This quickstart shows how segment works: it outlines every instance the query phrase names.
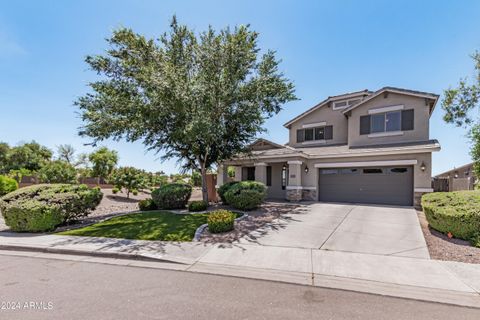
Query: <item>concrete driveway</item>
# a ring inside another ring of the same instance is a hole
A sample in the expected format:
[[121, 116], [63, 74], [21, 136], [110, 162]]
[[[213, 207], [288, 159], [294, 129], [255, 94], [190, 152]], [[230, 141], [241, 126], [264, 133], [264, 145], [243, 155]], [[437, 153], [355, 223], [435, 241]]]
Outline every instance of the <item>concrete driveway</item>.
[[278, 246], [373, 254], [380, 255], [388, 255], [428, 259], [430, 258], [424, 237], [420, 227], [416, 212], [413, 208], [386, 206], [324, 203], [314, 203], [307, 205], [307, 209], [296, 210], [264, 228], [242, 238], [241, 243], [251, 243], [268, 246]]

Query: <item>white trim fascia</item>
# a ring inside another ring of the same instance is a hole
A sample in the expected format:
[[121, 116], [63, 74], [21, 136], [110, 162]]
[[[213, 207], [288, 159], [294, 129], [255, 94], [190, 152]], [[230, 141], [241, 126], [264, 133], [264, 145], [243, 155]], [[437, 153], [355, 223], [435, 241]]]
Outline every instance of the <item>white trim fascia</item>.
[[369, 161], [347, 162], [341, 162], [321, 163], [317, 163], [313, 166], [316, 168], [335, 168], [358, 167], [362, 167], [385, 166], [408, 165], [415, 165], [419, 162], [415, 159], [409, 160], [396, 160], [374, 161]]
[[295, 160], [293, 161], [289, 161], [286, 163], [290, 165], [291, 164], [293, 164], [300, 165], [304, 163], [301, 161]]
[[309, 157], [309, 159], [325, 159], [344, 158], [359, 157], [372, 156], [395, 155], [409, 154], [422, 153], [429, 153], [433, 152], [440, 151], [441, 147], [431, 147], [433, 148], [415, 149], [397, 150], [385, 151], [381, 151], [371, 152], [348, 154], [350, 153], [340, 154], [336, 154], [318, 155]]
[[389, 112], [393, 111], [404, 110], [404, 105], [391, 105], [393, 106], [389, 106], [379, 107], [373, 108], [368, 110], [368, 114], [375, 114]]
[[286, 186], [286, 189], [289, 190], [316, 190], [316, 187], [306, 186]]
[[286, 186], [286, 190], [301, 190], [304, 188], [301, 186]]
[[314, 140], [310, 141], [306, 141], [302, 142], [302, 145], [307, 145], [322, 144], [326, 144], [326, 140]]
[[431, 188], [414, 188], [414, 192], [422, 192], [429, 193], [435, 191]]
[[302, 128], [311, 128], [321, 126], [326, 126], [326, 121], [320, 121], [322, 122], [312, 123], [302, 125]]
[[258, 163], [254, 163], [254, 166], [267, 166], [268, 164], [264, 162], [260, 162]]
[[402, 131], [388, 131], [386, 132], [380, 132], [368, 134], [368, 136], [366, 137], [371, 138], [384, 137], [397, 136], [404, 135], [404, 132]]

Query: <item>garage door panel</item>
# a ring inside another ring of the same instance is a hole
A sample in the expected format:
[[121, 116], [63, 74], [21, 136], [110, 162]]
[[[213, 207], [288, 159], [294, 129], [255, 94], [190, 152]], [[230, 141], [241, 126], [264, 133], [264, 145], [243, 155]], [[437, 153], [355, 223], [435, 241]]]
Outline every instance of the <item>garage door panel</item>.
[[[410, 166], [406, 167], [390, 167], [368, 168], [351, 168], [320, 170], [319, 181], [319, 200], [323, 201], [338, 202], [372, 203], [398, 205], [412, 205], [413, 199], [413, 168]], [[367, 173], [369, 172], [383, 172], [381, 173]]]

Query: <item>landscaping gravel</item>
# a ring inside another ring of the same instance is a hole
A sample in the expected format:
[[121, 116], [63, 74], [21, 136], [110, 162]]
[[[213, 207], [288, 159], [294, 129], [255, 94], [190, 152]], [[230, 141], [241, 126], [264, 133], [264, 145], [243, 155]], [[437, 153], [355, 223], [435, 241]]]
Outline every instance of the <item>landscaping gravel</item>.
[[417, 211], [418, 216], [425, 239], [432, 259], [449, 261], [453, 261], [469, 263], [480, 263], [480, 248], [471, 246], [469, 242], [464, 240], [454, 238], [450, 239], [445, 235], [437, 231], [430, 228], [423, 212], [421, 211]]
[[[207, 228], [202, 234], [199, 241], [210, 243], [231, 243], [237, 241], [242, 237], [270, 223], [274, 220], [282, 217], [282, 215], [289, 214], [296, 210], [306, 206], [299, 204], [295, 204], [287, 202], [274, 202], [270, 201], [265, 203], [264, 203], [256, 210], [245, 212], [249, 215], [244, 219], [235, 222], [235, 226], [234, 230], [225, 233], [215, 234], [210, 233]], [[219, 205], [215, 207], [210, 207], [209, 210], [219, 209], [221, 208], [235, 211], [239, 211], [227, 206], [223, 206]]]

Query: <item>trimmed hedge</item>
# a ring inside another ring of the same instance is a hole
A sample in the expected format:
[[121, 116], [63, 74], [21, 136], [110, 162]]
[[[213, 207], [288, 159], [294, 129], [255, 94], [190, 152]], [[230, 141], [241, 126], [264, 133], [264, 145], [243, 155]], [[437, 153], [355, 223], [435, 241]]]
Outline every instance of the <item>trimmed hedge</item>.
[[152, 192], [152, 198], [155, 203], [159, 209], [181, 209], [185, 208], [191, 195], [192, 191], [192, 186], [187, 184], [174, 183], [164, 185], [157, 189]]
[[1, 176], [0, 174], [0, 196], [2, 196], [9, 193], [14, 191], [18, 189], [18, 182], [14, 179], [5, 176]]
[[202, 200], [198, 201], [193, 201], [189, 203], [188, 208], [189, 211], [194, 212], [203, 211], [207, 209], [208, 205], [208, 203]]
[[99, 188], [90, 188], [85, 185], [53, 184], [49, 185], [41, 184], [23, 188], [8, 194], [0, 199], [0, 210], [5, 220], [6, 225], [14, 231], [36, 232], [53, 230], [57, 226], [63, 223], [76, 220], [83, 216], [87, 216], [100, 202], [103, 196]]
[[230, 211], [226, 210], [217, 210], [210, 213], [207, 218], [208, 228], [211, 233], [218, 233], [230, 231], [234, 229], [234, 225], [236, 214]]
[[140, 203], [138, 203], [140, 211], [149, 211], [158, 209], [157, 206], [153, 200], [153, 199], [149, 198], [151, 199], [145, 199], [138, 202]]
[[230, 181], [232, 182], [228, 182], [222, 185], [218, 188], [217, 192], [223, 204], [228, 204], [226, 199], [225, 198], [225, 193], [233, 186], [239, 183], [239, 181]]
[[434, 229], [446, 234], [450, 232], [454, 237], [471, 241], [472, 245], [479, 246], [480, 232], [480, 191], [458, 191], [456, 192], [439, 192], [427, 194], [422, 197], [422, 206], [430, 226]]
[[251, 210], [256, 208], [264, 201], [266, 194], [267, 189], [264, 184], [259, 182], [253, 181], [241, 181], [234, 185], [229, 188], [225, 195], [226, 200], [228, 204], [232, 205], [234, 208], [242, 210]]

